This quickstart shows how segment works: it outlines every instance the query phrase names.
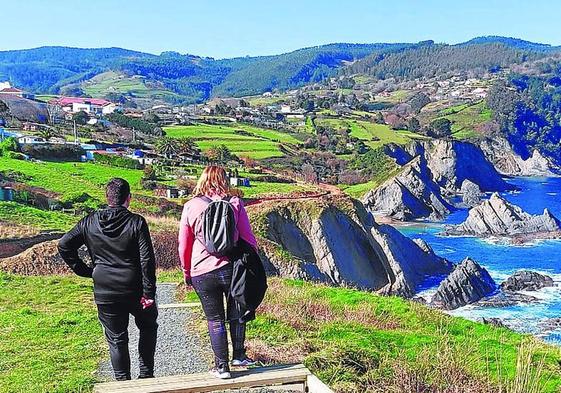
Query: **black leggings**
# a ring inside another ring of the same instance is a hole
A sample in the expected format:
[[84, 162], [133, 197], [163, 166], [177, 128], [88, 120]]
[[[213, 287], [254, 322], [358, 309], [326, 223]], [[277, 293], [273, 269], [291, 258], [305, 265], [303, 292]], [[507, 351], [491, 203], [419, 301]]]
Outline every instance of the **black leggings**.
[[[234, 359], [239, 359], [241, 360], [245, 358], [245, 346], [244, 348], [246, 324], [239, 322], [239, 310], [229, 294], [232, 277], [232, 265], [229, 264], [220, 268], [198, 276], [192, 277], [192, 284], [201, 301], [203, 310], [208, 323], [208, 328], [210, 336], [211, 344], [215, 357], [215, 366], [218, 367], [228, 364], [229, 357], [228, 350], [227, 334], [225, 323], [226, 319], [229, 321], [230, 333], [232, 341]], [[225, 314], [224, 301], [225, 296], [227, 300], [227, 311]]]
[[101, 304], [97, 305], [99, 319], [104, 328], [105, 336], [109, 346], [110, 356], [116, 380], [129, 380], [131, 379], [128, 331], [129, 319], [129, 313], [135, 317], [135, 323], [139, 330], [139, 339], [138, 348], [139, 356], [140, 378], [148, 378], [153, 376], [154, 370], [154, 359], [157, 336], [157, 330], [158, 326], [157, 322], [158, 312], [156, 303], [146, 309], [143, 310], [139, 300], [131, 302], [123, 303]]

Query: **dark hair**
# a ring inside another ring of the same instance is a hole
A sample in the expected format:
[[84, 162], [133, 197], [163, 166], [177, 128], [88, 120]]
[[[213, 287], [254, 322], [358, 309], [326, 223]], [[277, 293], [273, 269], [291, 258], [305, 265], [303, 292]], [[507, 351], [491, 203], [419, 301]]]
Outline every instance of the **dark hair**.
[[127, 199], [130, 194], [130, 187], [129, 183], [125, 180], [121, 178], [113, 178], [107, 183], [106, 190], [106, 197], [108, 205], [114, 207], [123, 205]]

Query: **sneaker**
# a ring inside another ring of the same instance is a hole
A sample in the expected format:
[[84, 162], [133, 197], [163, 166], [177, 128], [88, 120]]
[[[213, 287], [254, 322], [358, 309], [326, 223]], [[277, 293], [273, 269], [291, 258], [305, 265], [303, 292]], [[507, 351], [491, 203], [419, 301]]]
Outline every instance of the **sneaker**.
[[229, 379], [231, 378], [231, 374], [229, 369], [227, 365], [226, 366], [222, 366], [214, 368], [210, 371], [210, 374], [220, 379]]
[[246, 367], [255, 365], [257, 362], [247, 356], [242, 359], [233, 359], [231, 363], [233, 367], [234, 366], [239, 366]]

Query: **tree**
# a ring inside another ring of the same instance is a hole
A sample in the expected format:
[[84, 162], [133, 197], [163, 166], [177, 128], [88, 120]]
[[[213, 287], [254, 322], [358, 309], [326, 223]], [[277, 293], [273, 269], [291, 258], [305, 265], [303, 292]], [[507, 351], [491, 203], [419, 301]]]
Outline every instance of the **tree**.
[[77, 124], [82, 125], [88, 124], [87, 123], [89, 119], [89, 115], [84, 111], [79, 111], [73, 115], [73, 119]]
[[302, 165], [302, 175], [305, 181], [310, 183], [314, 183], [314, 184], [318, 182], [318, 177], [316, 172], [314, 168], [311, 164], [307, 163], [306, 163]]
[[408, 120], [407, 129], [412, 132], [416, 132], [420, 131], [421, 128], [419, 120], [415, 117], [413, 117]]
[[171, 158], [178, 153], [178, 144], [177, 139], [165, 136], [164, 137], [158, 138], [155, 143], [155, 148], [157, 152], [167, 158]]
[[443, 118], [439, 118], [434, 120], [430, 123], [429, 130], [429, 135], [438, 138], [450, 136], [452, 132], [451, 129], [451, 123], [449, 119]]
[[197, 147], [193, 139], [194, 138], [186, 137], [182, 137], [184, 138], [180, 138], [176, 139], [176, 142], [177, 154], [191, 154], [197, 151]]
[[42, 128], [39, 132], [38, 134], [47, 141], [51, 139], [51, 138], [55, 136], [55, 134], [52, 129], [48, 128]]

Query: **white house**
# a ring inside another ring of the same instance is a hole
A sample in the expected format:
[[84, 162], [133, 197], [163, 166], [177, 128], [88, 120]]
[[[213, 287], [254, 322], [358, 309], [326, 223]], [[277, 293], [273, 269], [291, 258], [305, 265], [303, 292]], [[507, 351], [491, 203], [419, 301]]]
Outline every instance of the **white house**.
[[19, 144], [43, 144], [48, 142], [44, 139], [45, 138], [35, 136], [31, 136], [27, 135], [28, 136], [22, 136], [16, 139]]
[[113, 113], [118, 107], [116, 104], [104, 99], [73, 97], [62, 97], [49, 101], [49, 104], [53, 105], [57, 105], [61, 107], [63, 111], [70, 113], [76, 113], [82, 111], [92, 115], [100, 115]]

